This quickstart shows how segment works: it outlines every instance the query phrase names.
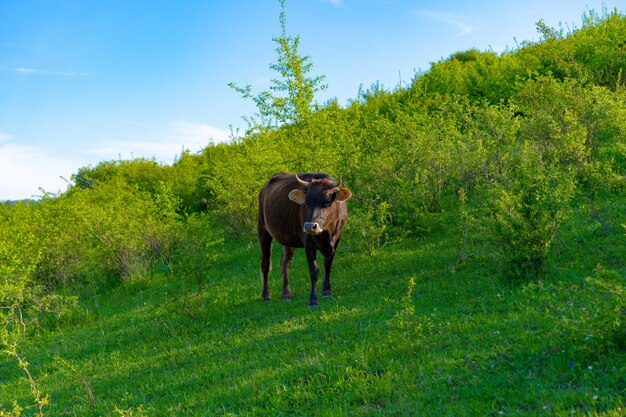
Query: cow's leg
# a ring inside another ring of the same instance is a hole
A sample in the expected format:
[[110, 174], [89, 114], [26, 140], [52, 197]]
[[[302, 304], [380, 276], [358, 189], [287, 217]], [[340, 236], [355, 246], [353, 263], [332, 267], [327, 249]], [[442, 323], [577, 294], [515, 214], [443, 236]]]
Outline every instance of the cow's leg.
[[337, 247], [338, 247], [340, 239], [339, 236], [335, 242], [334, 247], [332, 247], [332, 251], [330, 255], [325, 257], [324, 262], [324, 279], [322, 287], [323, 297], [326, 298], [332, 298], [333, 296], [331, 288], [330, 277], [333, 262]]
[[259, 239], [261, 255], [261, 276], [263, 284], [262, 297], [263, 301], [269, 301], [271, 297], [270, 291], [268, 283], [268, 277], [271, 267], [271, 258], [272, 238], [270, 234], [265, 231], [259, 230]]
[[306, 255], [309, 268], [311, 285], [311, 290], [309, 300], [309, 307], [313, 307], [318, 305], [318, 299], [317, 286], [316, 286], [319, 274], [319, 270], [316, 259], [316, 248], [312, 245], [305, 245]]
[[331, 288], [330, 279], [330, 274], [334, 257], [334, 251], [331, 255], [324, 258], [324, 280], [322, 286], [322, 292], [324, 298], [332, 298], [333, 296]]
[[281, 270], [283, 282], [282, 293], [282, 299], [286, 301], [292, 300], [292, 294], [289, 285], [289, 270], [294, 253], [295, 249], [294, 247], [284, 246], [283, 254], [281, 260]]

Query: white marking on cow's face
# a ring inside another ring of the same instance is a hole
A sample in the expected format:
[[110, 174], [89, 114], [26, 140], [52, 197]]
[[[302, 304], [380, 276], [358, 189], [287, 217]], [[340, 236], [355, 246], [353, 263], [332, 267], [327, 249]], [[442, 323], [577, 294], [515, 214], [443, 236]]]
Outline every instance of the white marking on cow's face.
[[321, 208], [314, 208], [313, 211], [310, 221], [311, 222], [317, 224], [320, 230], [320, 234], [323, 228], [324, 228], [328, 214], [329, 214], [330, 206], [329, 207]]

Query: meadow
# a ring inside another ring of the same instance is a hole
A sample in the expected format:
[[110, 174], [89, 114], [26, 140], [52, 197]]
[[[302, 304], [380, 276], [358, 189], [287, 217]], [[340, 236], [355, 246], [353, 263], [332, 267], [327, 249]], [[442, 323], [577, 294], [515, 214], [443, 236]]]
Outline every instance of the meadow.
[[[214, 264], [200, 280], [164, 270], [123, 281], [71, 289], [79, 294], [79, 305], [31, 335], [24, 353], [39, 388], [49, 396], [46, 415], [191, 415], [196, 416], [285, 415], [391, 415], [396, 416], [487, 415], [553, 416], [578, 415], [623, 416], [626, 361], [623, 336], [611, 333], [611, 311], [625, 302], [594, 281], [619, 283], [617, 276], [598, 265], [618, 262], [625, 249], [623, 239], [616, 238], [608, 251], [598, 249], [583, 260], [576, 249], [561, 247], [553, 273], [544, 280], [517, 285], [502, 278], [491, 268], [470, 260], [458, 264], [460, 245], [455, 226], [444, 217], [432, 237], [391, 245], [373, 257], [354, 250], [344, 249], [338, 256], [334, 279], [335, 299], [322, 301], [318, 309], [307, 309], [308, 273], [303, 253], [298, 251], [292, 265], [294, 302], [261, 302], [258, 274], [258, 249], [254, 239], [225, 239], [215, 228], [209, 248], [216, 254]], [[32, 387], [12, 361], [5, 361], [0, 368], [3, 379], [0, 396], [6, 406], [13, 398], [28, 404]], [[584, 238], [603, 245], [595, 227], [588, 227]], [[277, 293], [281, 283], [275, 270], [270, 283]]]

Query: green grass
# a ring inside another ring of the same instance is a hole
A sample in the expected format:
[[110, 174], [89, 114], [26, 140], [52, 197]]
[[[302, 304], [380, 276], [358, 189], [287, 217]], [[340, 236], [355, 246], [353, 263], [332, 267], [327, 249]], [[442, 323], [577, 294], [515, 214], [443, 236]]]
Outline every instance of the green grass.
[[[581, 249], [572, 244], [556, 248], [550, 266], [551, 276], [543, 281], [521, 285], [499, 277], [498, 266], [475, 257], [457, 265], [460, 239], [453, 227], [436, 226], [428, 237], [389, 245], [373, 258], [346, 248], [337, 255], [333, 275], [334, 300], [321, 300], [318, 309], [307, 309], [309, 282], [304, 254], [297, 250], [292, 267], [293, 302], [262, 302], [256, 239], [222, 239], [218, 229], [209, 249], [219, 254], [201, 281], [179, 275], [175, 269], [121, 282], [79, 287], [80, 306], [57, 320], [41, 324], [21, 350], [41, 391], [50, 395], [50, 404], [43, 409], [48, 416], [99, 416], [122, 415], [171, 416], [495, 416], [620, 416], [626, 413], [626, 350], [612, 328], [610, 311], [617, 301], [584, 278], [597, 276], [619, 282], [624, 272], [624, 239], [619, 233], [604, 239], [590, 223], [588, 228], [565, 228], [563, 233], [579, 233], [585, 248], [607, 246], [581, 258]], [[32, 403], [29, 384], [11, 358], [0, 362], [0, 405], [8, 409], [15, 399], [24, 406]], [[274, 295], [280, 294], [280, 246], [275, 245], [270, 285]], [[604, 270], [594, 271], [593, 266], [601, 262]]]

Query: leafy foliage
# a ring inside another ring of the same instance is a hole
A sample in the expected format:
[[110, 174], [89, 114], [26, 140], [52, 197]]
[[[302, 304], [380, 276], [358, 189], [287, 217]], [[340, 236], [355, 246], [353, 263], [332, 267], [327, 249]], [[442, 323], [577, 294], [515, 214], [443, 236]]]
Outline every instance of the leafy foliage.
[[573, 177], [565, 172], [544, 163], [532, 145], [525, 143], [520, 150], [520, 154], [515, 156], [516, 170], [508, 179], [507, 183], [495, 183], [490, 188], [489, 196], [490, 206], [489, 210], [490, 218], [485, 224], [486, 234], [491, 236], [504, 254], [504, 260], [513, 278], [536, 279], [542, 276], [544, 261], [560, 224], [565, 220], [574, 191], [575, 185]]
[[[270, 91], [264, 91], [255, 96], [252, 95], [251, 86], [240, 87], [233, 83], [229, 83], [229, 86], [241, 94], [244, 99], [252, 99], [256, 105], [261, 119], [261, 126], [270, 127], [275, 127], [285, 124], [298, 124], [305, 121], [312, 113], [312, 105], [315, 93], [326, 88], [323, 75], [310, 78], [306, 75], [312, 70], [312, 63], [309, 56], [301, 56], [298, 51], [300, 40], [299, 36], [287, 36], [285, 12], [286, 4], [285, 0], [281, 0], [281, 11], [279, 19], [281, 30], [281, 36], [272, 39], [277, 46], [276, 50], [278, 57], [278, 61], [270, 65], [270, 69], [278, 73], [281, 77], [272, 79], [270, 85]], [[253, 119], [251, 128], [255, 127]]]

